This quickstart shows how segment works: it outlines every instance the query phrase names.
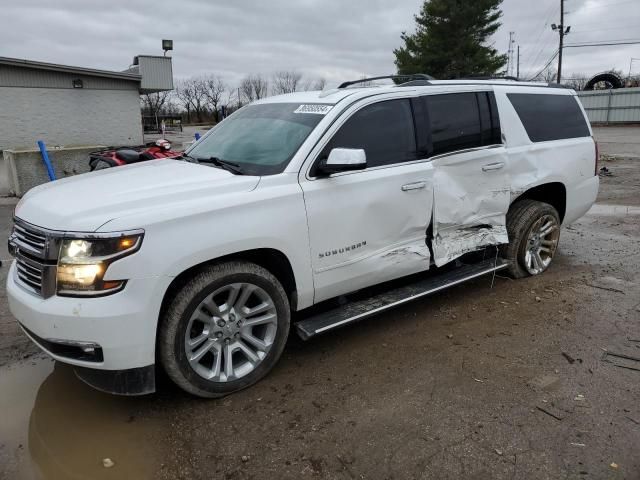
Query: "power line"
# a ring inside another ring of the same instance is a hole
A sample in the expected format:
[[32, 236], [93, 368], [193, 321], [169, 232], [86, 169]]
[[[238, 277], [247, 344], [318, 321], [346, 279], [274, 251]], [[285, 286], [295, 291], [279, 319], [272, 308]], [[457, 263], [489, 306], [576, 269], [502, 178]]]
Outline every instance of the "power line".
[[547, 62], [542, 69], [539, 70], [535, 75], [530, 78], [530, 81], [535, 79], [547, 69], [558, 55], [560, 50], [556, 50], [554, 54], [552, 56]]
[[[539, 44], [541, 39], [545, 32], [548, 32], [547, 27], [549, 26], [552, 16], [554, 16], [559, 8], [555, 0], [550, 4], [550, 8], [546, 9], [545, 16], [546, 19], [534, 43], [535, 45]], [[549, 43], [547, 39], [543, 44], [535, 56], [532, 54], [528, 54], [526, 57], [526, 62], [522, 62], [526, 64], [528, 70], [534, 67], [538, 61], [542, 53], [547, 47]]]
[[[595, 31], [612, 30], [619, 30], [627, 28], [637, 28], [638, 24], [621, 24], [615, 23], [608, 25], [601, 22], [597, 24], [586, 24], [580, 23], [580, 29], [576, 31], [572, 30], [571, 34], [586, 33]], [[598, 26], [600, 28], [594, 28]], [[583, 27], [586, 30], [582, 30]]]
[[606, 43], [595, 43], [573, 44], [569, 44], [563, 46], [566, 48], [592, 47], [599, 46], [606, 46], [625, 45], [629, 45], [640, 44], [640, 40], [631, 40], [629, 41], [621, 41]]
[[594, 5], [582, 6], [577, 8], [576, 11], [583, 10], [588, 10], [596, 8], [600, 8], [605, 7], [621, 5], [621, 4], [636, 3], [637, 5], [637, 0], [624, 0], [619, 2], [601, 3]]
[[608, 39], [584, 41], [574, 42], [573, 41], [572, 45], [584, 44], [585, 43], [604, 43], [602, 42], [610, 43], [625, 42], [629, 41], [634, 42], [640, 40], [640, 38], [638, 37], [633, 37], [629, 38]]
[[539, 50], [533, 61], [531, 59], [527, 62], [527, 66], [526, 70], [530, 71], [538, 68], [538, 66], [545, 56], [549, 54], [549, 51], [553, 51], [555, 48], [554, 44], [555, 38], [551, 37], [546, 39]]

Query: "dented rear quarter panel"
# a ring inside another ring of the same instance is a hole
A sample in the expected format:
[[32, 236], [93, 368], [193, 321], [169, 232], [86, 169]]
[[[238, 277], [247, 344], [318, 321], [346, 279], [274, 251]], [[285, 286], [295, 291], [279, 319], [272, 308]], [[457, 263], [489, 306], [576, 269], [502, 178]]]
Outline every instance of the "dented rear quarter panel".
[[[595, 143], [592, 137], [566, 139], [534, 143], [529, 138], [525, 129], [507, 95], [509, 93], [522, 93], [522, 87], [496, 86], [494, 90], [499, 111], [504, 142], [507, 152], [507, 170], [510, 186], [510, 198], [511, 204], [527, 191], [534, 187], [545, 184], [558, 182], [564, 185], [567, 193], [566, 213], [562, 224], [568, 224], [580, 218], [594, 203], [598, 187], [598, 178], [594, 171]], [[526, 93], [539, 94], [550, 94], [549, 88], [526, 88]], [[551, 93], [558, 95], [576, 95], [572, 90], [554, 89]]]

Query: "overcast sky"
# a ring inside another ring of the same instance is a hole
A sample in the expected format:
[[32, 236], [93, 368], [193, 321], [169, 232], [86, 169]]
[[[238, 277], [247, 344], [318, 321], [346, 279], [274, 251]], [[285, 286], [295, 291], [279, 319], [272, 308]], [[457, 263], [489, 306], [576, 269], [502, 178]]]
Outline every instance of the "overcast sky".
[[[0, 9], [4, 21], [0, 33], [0, 55], [73, 65], [116, 70], [126, 69], [135, 54], [161, 54], [161, 37], [174, 39], [174, 77], [180, 78], [209, 73], [219, 74], [231, 85], [248, 73], [270, 73], [277, 70], [297, 70], [309, 77], [325, 77], [330, 84], [366, 75], [394, 73], [393, 49], [401, 44], [400, 35], [403, 30], [414, 31], [413, 15], [419, 11], [422, 0], [236, 0], [157, 0], [151, 1], [121, 0], [98, 1], [86, 0], [6, 0]], [[495, 48], [507, 52], [509, 31], [514, 31], [516, 40], [521, 46], [521, 77], [526, 77], [543, 67], [557, 47], [558, 35], [550, 29], [551, 23], [559, 23], [559, 0], [504, 0], [502, 26], [494, 39]], [[566, 43], [640, 38], [640, 0], [566, 0], [566, 25], [572, 25]], [[640, 45], [565, 49], [564, 73], [592, 74], [613, 67], [628, 72], [631, 57], [640, 57]], [[640, 72], [640, 59], [633, 64], [634, 72]]]

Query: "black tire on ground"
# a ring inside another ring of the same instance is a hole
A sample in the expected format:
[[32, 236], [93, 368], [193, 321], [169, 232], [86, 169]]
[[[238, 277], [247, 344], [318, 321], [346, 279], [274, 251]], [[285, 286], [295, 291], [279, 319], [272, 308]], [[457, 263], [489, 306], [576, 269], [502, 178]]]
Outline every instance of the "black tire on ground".
[[[241, 261], [231, 261], [210, 266], [195, 275], [174, 297], [159, 324], [158, 339], [159, 360], [168, 375], [174, 383], [187, 392], [200, 397], [211, 398], [221, 397], [251, 386], [265, 376], [274, 367], [282, 353], [288, 337], [291, 313], [288, 298], [279, 281], [267, 270], [253, 263]], [[252, 284], [264, 290], [272, 299], [277, 315], [277, 331], [272, 346], [264, 358], [253, 371], [237, 379], [224, 382], [213, 382], [202, 377], [192, 368], [186, 356], [185, 340], [186, 330], [191, 316], [200, 303], [209, 295], [224, 286], [244, 282]]]
[[509, 261], [509, 266], [507, 271], [510, 276], [514, 278], [522, 278], [533, 275], [526, 270], [525, 257], [528, 236], [531, 230], [537, 220], [546, 215], [550, 215], [554, 217], [559, 227], [560, 219], [557, 210], [552, 206], [546, 203], [529, 199], [524, 199], [517, 201], [511, 205], [506, 217], [507, 227], [510, 243], [502, 246], [501, 251], [502, 257]]

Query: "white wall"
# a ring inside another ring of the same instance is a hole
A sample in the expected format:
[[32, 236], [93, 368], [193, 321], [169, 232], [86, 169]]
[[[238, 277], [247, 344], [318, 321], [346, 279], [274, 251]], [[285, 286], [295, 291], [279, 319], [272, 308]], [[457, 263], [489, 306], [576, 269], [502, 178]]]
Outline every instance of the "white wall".
[[[143, 143], [139, 95], [137, 89], [123, 90], [79, 89], [17, 87], [0, 86], [0, 149], [34, 148], [36, 140], [43, 139], [49, 148], [58, 145], [72, 146], [83, 145], [135, 145]], [[0, 178], [0, 189], [3, 183]]]

